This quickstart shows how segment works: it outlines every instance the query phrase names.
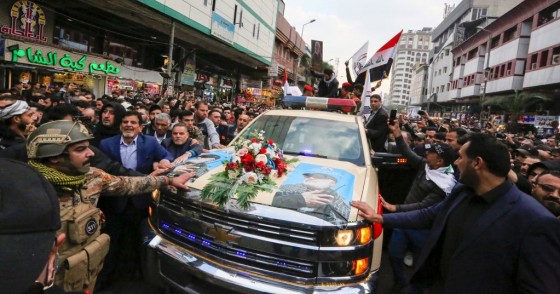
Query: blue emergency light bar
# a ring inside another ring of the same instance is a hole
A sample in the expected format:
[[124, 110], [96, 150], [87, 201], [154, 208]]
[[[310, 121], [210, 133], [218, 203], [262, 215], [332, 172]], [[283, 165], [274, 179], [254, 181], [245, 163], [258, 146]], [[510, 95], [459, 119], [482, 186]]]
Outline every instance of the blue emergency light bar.
[[285, 96], [282, 100], [286, 107], [296, 108], [303, 107], [308, 108], [314, 110], [326, 110], [350, 112], [356, 109], [356, 104], [352, 99], [332, 98], [319, 97], [301, 96]]

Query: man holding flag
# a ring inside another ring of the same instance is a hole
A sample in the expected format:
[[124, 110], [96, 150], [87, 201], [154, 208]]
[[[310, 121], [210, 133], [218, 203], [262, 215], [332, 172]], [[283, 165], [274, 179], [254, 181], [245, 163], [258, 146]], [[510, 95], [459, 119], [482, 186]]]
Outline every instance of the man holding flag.
[[392, 38], [385, 44], [365, 63], [367, 48], [367, 43], [362, 46], [352, 57], [354, 73], [357, 75], [356, 80], [352, 82], [350, 71], [348, 67], [349, 62], [345, 61], [347, 78], [350, 83], [360, 83], [364, 85], [364, 90], [362, 96], [362, 105], [360, 112], [367, 115], [370, 106], [369, 103], [369, 98], [365, 98], [369, 91], [371, 82], [379, 80], [375, 87], [371, 88], [372, 91], [380, 87], [383, 79], [387, 77], [390, 71], [402, 31], [402, 30]]

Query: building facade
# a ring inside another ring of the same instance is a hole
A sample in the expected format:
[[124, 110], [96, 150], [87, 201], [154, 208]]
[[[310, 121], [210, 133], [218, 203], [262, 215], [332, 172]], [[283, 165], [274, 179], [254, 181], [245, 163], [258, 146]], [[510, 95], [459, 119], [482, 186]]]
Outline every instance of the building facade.
[[411, 103], [412, 78], [414, 74], [414, 69], [417, 64], [423, 63], [427, 63], [429, 53], [432, 48], [431, 36], [432, 28], [424, 28], [421, 30], [403, 32], [399, 41], [398, 49], [393, 64], [393, 68], [391, 74], [391, 79], [389, 104], [407, 106]]
[[[98, 95], [121, 89], [135, 90], [144, 89], [149, 85], [155, 85], [154, 92], [160, 92], [169, 59], [173, 72], [169, 80], [175, 88], [196, 88], [207, 91], [212, 90], [215, 94], [232, 95], [232, 90], [259, 89], [254, 92], [261, 95], [262, 86], [267, 87], [267, 71], [272, 61], [279, 1], [235, 0], [213, 1], [176, 0], [168, 1], [150, 0], [128, 1], [38, 1], [5, 1], [0, 4], [0, 23], [2, 30], [0, 76], [4, 87], [10, 87], [18, 80], [36, 83], [60, 83], [75, 81], [82, 85], [86, 84]], [[67, 67], [62, 64], [60, 58], [68, 56], [72, 62], [83, 62], [84, 66]], [[96, 70], [92, 64], [112, 66], [112, 70]], [[28, 48], [31, 54], [15, 58], [13, 53], [27, 52]], [[43, 61], [38, 56], [42, 54], [52, 57]]]
[[559, 96], [558, 91], [560, 84], [560, 33], [560, 0], [524, 1], [452, 50], [454, 57], [454, 67], [450, 97], [462, 104], [478, 103], [482, 100], [490, 99], [494, 96], [511, 94], [515, 90], [519, 91], [548, 93], [552, 96]]
[[423, 106], [427, 106], [428, 100], [445, 105], [448, 111], [454, 107], [454, 101], [451, 94], [453, 90], [452, 85], [453, 75], [454, 57], [451, 50], [461, 43], [471, 35], [476, 32], [476, 27], [485, 26], [514, 7], [523, 0], [463, 0], [456, 6], [451, 8], [447, 7], [444, 20], [433, 30], [432, 36], [432, 40], [434, 47], [429, 59], [429, 80], [428, 78], [429, 89], [426, 100], [422, 101]]

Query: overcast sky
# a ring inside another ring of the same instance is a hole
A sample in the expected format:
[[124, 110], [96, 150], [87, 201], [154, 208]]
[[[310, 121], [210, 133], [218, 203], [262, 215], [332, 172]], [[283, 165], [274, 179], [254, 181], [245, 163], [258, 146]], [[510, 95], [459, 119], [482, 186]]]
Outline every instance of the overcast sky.
[[[368, 58], [372, 56], [380, 47], [401, 30], [419, 30], [425, 27], [435, 27], [443, 20], [444, 4], [458, 4], [462, 0], [343, 0], [284, 0], [285, 6], [284, 16], [293, 27], [301, 34], [302, 25], [311, 20], [316, 19], [314, 23], [305, 25], [303, 36], [306, 43], [310, 44], [311, 40], [323, 41], [323, 61], [339, 58], [338, 73], [337, 75], [340, 83], [346, 81], [344, 74], [344, 61], [350, 58], [365, 42], [369, 40]], [[388, 92], [389, 82], [384, 82], [381, 91]], [[336, 61], [329, 62], [336, 68]]]

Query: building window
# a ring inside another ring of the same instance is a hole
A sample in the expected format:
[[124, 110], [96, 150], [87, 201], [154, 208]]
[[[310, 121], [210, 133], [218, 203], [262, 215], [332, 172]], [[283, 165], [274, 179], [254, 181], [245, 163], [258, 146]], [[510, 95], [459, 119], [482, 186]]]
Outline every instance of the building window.
[[536, 54], [532, 54], [529, 59], [530, 61], [528, 66], [529, 66], [528, 70], [533, 70], [537, 69], [537, 61], [538, 53], [534, 53]]
[[541, 54], [539, 65], [539, 67], [542, 67], [547, 66], [548, 60], [548, 50], [544, 50], [546, 51], [542, 51]]
[[517, 29], [517, 26], [515, 26], [509, 29], [504, 32], [503, 43], [505, 43], [509, 41], [514, 39], [515, 38], [515, 34]]
[[551, 63], [553, 65], [559, 65], [560, 63], [560, 46], [558, 47], [553, 48], [552, 58]]
[[499, 35], [494, 37], [493, 37], [491, 41], [491, 46], [490, 44], [491, 49], [493, 49], [499, 46], [500, 37]]
[[478, 48], [476, 48], [472, 49], [472, 50], [468, 52], [467, 60], [470, 60], [476, 57], [478, 53]]
[[560, 17], [560, 3], [557, 2], [557, 3], [540, 12], [538, 18], [537, 25], [540, 26]]

